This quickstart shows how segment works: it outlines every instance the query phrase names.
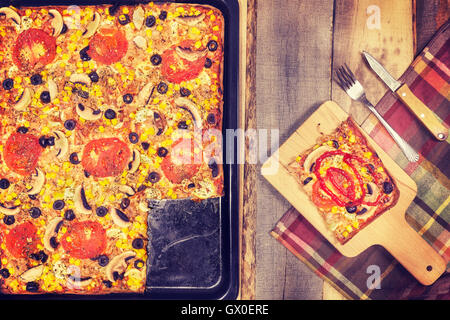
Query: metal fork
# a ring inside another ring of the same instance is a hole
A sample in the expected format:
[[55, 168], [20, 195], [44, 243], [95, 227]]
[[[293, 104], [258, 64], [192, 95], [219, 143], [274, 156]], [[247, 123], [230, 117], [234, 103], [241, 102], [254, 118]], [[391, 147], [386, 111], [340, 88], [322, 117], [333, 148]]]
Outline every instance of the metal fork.
[[373, 105], [368, 100], [366, 96], [364, 88], [346, 64], [343, 66], [339, 67], [336, 71], [337, 80], [336, 78], [335, 80], [344, 91], [354, 100], [362, 102], [377, 118], [384, 126], [388, 132], [400, 148], [410, 162], [417, 162], [419, 158], [419, 154], [402, 138], [398, 134], [383, 118], [377, 111]]

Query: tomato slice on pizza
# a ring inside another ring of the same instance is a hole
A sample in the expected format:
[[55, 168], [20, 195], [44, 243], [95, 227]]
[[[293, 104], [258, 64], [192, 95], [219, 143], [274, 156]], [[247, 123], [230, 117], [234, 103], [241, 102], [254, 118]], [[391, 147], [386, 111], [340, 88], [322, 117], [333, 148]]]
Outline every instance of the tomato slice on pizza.
[[177, 52], [177, 47], [183, 50], [188, 50], [194, 51], [192, 41], [185, 41], [178, 45], [166, 50], [162, 55], [162, 65], [161, 69], [163, 77], [169, 81], [175, 83], [180, 83], [183, 81], [188, 81], [196, 78], [204, 68], [206, 57], [204, 54], [195, 59], [195, 54], [193, 57], [192, 61], [186, 59], [180, 56]]
[[316, 181], [313, 186], [312, 193], [312, 200], [315, 205], [321, 208], [325, 208], [328, 209], [336, 205], [336, 203], [331, 198], [326, 195], [321, 191], [322, 189], [319, 181]]
[[126, 144], [117, 138], [103, 138], [91, 141], [85, 146], [82, 157], [82, 164], [85, 170], [90, 174], [97, 177], [101, 177], [116, 176], [123, 172], [129, 159], [131, 154], [130, 150]]
[[89, 45], [88, 55], [92, 57], [96, 61], [103, 64], [108, 65], [115, 63], [119, 61], [126, 55], [128, 48], [128, 42], [123, 32], [117, 29], [111, 28], [104, 28], [97, 31], [90, 42]]
[[106, 236], [106, 231], [100, 223], [95, 221], [86, 220], [72, 223], [68, 226], [67, 231], [62, 238], [61, 241], [62, 246], [66, 252], [74, 258], [85, 259], [94, 258], [100, 255], [105, 250], [107, 241]]
[[13, 256], [17, 258], [21, 258], [28, 257], [31, 253], [35, 253], [37, 250], [37, 245], [42, 241], [37, 233], [37, 229], [35, 225], [29, 221], [21, 224], [17, 225], [12, 229], [9, 232], [6, 236], [6, 248]]
[[161, 163], [161, 168], [165, 175], [172, 183], [179, 184], [186, 179], [191, 179], [200, 169], [202, 162], [202, 151], [198, 144], [190, 139], [178, 139], [172, 146], [171, 153], [165, 157]]
[[16, 132], [11, 134], [7, 140], [4, 147], [3, 154], [4, 160], [9, 169], [17, 173], [23, 175], [28, 175], [34, 172], [40, 155], [43, 149], [39, 144], [39, 139], [33, 135], [27, 133], [25, 134]]
[[44, 31], [39, 29], [31, 28], [19, 34], [13, 49], [13, 62], [22, 70], [31, 70], [41, 68], [52, 62], [56, 55], [56, 39]]

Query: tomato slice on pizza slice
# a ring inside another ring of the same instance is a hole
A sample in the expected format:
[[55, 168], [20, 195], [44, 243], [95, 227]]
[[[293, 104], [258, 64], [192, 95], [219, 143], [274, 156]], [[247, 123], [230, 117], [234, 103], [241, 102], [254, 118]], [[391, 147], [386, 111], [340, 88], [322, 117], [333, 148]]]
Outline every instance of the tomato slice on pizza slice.
[[30, 28], [19, 34], [13, 49], [13, 61], [20, 69], [30, 71], [36, 69], [42, 68], [53, 61], [56, 55], [56, 39], [41, 29]]
[[[183, 42], [164, 51], [162, 55], [162, 62], [161, 71], [164, 78], [173, 83], [180, 83], [183, 81], [188, 81], [196, 78], [204, 68], [206, 56], [199, 51], [194, 50], [192, 41], [183, 41]], [[180, 54], [180, 52], [184, 52], [184, 54]]]
[[202, 151], [198, 144], [190, 139], [182, 139], [182, 138], [173, 143], [171, 152], [165, 157], [161, 163], [161, 168], [165, 176], [174, 184], [180, 184], [183, 180], [192, 178], [200, 169], [202, 161]]
[[43, 150], [39, 143], [39, 139], [33, 135], [26, 133], [26, 134], [15, 132], [9, 136], [5, 144], [3, 152], [3, 157], [6, 164], [12, 171], [25, 176], [33, 173], [39, 159], [40, 154]]
[[91, 141], [84, 147], [82, 158], [82, 164], [85, 170], [90, 174], [97, 177], [101, 177], [116, 176], [122, 173], [128, 162], [131, 154], [130, 150], [126, 144], [117, 138], [103, 138]]
[[312, 191], [312, 202], [318, 207], [327, 210], [331, 209], [332, 207], [336, 205], [336, 202], [322, 191], [321, 183], [320, 181], [316, 181], [313, 186]]
[[111, 28], [102, 28], [96, 32], [89, 44], [89, 48], [87, 52], [89, 56], [90, 56], [96, 61], [103, 64], [108, 65], [115, 63], [119, 61], [126, 55], [128, 48], [128, 42], [123, 32], [117, 29]]
[[37, 234], [37, 230], [36, 226], [32, 223], [28, 221], [21, 224], [17, 225], [12, 229], [9, 232], [6, 236], [6, 248], [14, 257], [19, 258], [24, 258], [37, 251], [37, 247], [40, 242], [40, 238]]
[[75, 258], [82, 259], [88, 259], [97, 257], [105, 250], [107, 242], [106, 231], [100, 223], [95, 221], [86, 220], [84, 221], [74, 222], [68, 226], [67, 231], [61, 239], [61, 243], [64, 250], [70, 255]]

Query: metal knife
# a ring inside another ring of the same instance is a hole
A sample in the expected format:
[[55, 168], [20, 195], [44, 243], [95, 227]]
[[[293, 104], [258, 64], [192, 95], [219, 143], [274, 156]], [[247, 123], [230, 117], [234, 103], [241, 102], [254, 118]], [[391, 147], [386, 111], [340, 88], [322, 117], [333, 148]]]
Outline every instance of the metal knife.
[[381, 79], [399, 98], [422, 123], [433, 135], [437, 139], [444, 142], [448, 136], [449, 130], [425, 104], [418, 98], [414, 94], [407, 85], [400, 82], [392, 77], [388, 71], [373, 57], [367, 52], [363, 51], [363, 55], [371, 68]]

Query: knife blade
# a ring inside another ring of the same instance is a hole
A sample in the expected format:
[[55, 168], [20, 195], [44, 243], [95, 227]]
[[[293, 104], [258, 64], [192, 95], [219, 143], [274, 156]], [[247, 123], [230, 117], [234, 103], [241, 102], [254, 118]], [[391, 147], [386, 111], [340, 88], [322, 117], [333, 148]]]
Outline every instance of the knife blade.
[[414, 94], [407, 85], [397, 80], [372, 56], [363, 50], [363, 55], [370, 67], [379, 77], [399, 98], [432, 134], [437, 140], [444, 141], [448, 138], [448, 129], [426, 105], [416, 96]]

